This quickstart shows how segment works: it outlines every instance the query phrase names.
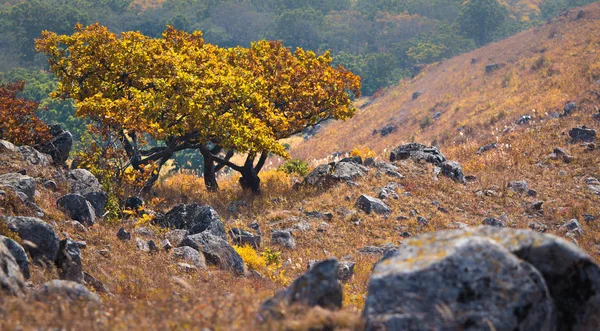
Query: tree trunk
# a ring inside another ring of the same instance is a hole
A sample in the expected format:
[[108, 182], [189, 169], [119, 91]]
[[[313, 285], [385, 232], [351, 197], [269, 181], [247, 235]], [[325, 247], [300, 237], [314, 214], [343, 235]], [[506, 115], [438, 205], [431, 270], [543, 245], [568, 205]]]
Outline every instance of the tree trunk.
[[240, 184], [244, 190], [250, 190], [255, 193], [260, 193], [260, 179], [258, 175], [253, 166], [247, 167], [245, 165], [241, 172], [242, 176], [239, 181]]
[[203, 177], [207, 191], [211, 192], [215, 192], [219, 190], [218, 183], [216, 177], [215, 164], [209, 152], [207, 155], [203, 155], [204, 161]]

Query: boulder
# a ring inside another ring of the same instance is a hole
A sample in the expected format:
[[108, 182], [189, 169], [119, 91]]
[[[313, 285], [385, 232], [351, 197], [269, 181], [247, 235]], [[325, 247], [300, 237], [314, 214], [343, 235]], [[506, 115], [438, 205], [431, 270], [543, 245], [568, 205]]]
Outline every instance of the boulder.
[[435, 147], [428, 147], [424, 145], [417, 143], [410, 143], [408, 144], [399, 146], [391, 152], [390, 159], [392, 162], [401, 160], [410, 159], [414, 161], [422, 161], [426, 162], [431, 163], [437, 166], [441, 166], [446, 159], [442, 153]]
[[196, 250], [188, 246], [184, 246], [173, 249], [173, 256], [174, 260], [181, 260], [188, 264], [192, 265], [198, 268], [198, 269], [207, 270], [206, 260], [203, 255]]
[[361, 156], [351, 156], [349, 157], [344, 158], [338, 162], [340, 162], [340, 163], [344, 162], [353, 163], [361, 165], [363, 165], [363, 161]]
[[15, 260], [18, 265], [20, 270], [22, 274], [25, 279], [29, 279], [30, 277], [29, 262], [27, 254], [23, 247], [12, 239], [0, 235], [0, 243], [3, 243]]
[[477, 154], [481, 155], [493, 149], [496, 149], [497, 147], [497, 143], [491, 143], [480, 147], [477, 152]]
[[36, 181], [32, 178], [28, 176], [17, 173], [8, 173], [6, 174], [0, 175], [0, 185], [13, 190], [18, 193], [18, 192], [23, 193], [26, 197], [26, 201], [34, 201], [36, 189]]
[[76, 282], [82, 284], [84, 281], [82, 266], [81, 248], [85, 247], [85, 243], [76, 242], [68, 238], [60, 241], [58, 255], [56, 261], [56, 266], [57, 266], [60, 279]]
[[42, 153], [30, 146], [19, 146], [17, 148], [23, 160], [31, 165], [43, 167], [49, 167], [52, 163], [52, 159], [49, 155]]
[[381, 215], [387, 215], [391, 213], [390, 209], [382, 200], [372, 197], [365, 195], [361, 195], [357, 200], [354, 206], [368, 214], [374, 213]]
[[96, 192], [102, 192], [103, 190], [97, 178], [91, 173], [87, 170], [83, 169], [74, 169], [69, 172], [67, 178], [70, 185], [70, 192], [76, 194], [84, 196], [89, 193]]
[[491, 64], [487, 64], [485, 67], [485, 71], [488, 75], [489, 74], [493, 72], [502, 68], [503, 64], [493, 63]]
[[72, 194], [68, 194], [60, 198], [56, 201], [57, 207], [67, 214], [70, 218], [79, 222], [87, 226], [93, 225], [95, 222], [96, 213], [91, 203], [82, 196], [78, 194]]
[[274, 244], [280, 245], [289, 249], [295, 249], [296, 247], [296, 243], [294, 238], [289, 230], [273, 230], [271, 236], [271, 242]]
[[526, 193], [529, 191], [529, 187], [527, 182], [524, 180], [522, 181], [512, 181], [508, 183], [508, 188], [514, 191], [514, 192], [521, 193], [521, 194]]
[[596, 131], [592, 129], [591, 129], [584, 126], [580, 127], [574, 128], [569, 131], [569, 135], [572, 139], [572, 142], [576, 143], [577, 142], [593, 142], [595, 139], [596, 135]]
[[86, 288], [85, 286], [75, 282], [64, 280], [52, 280], [40, 286], [33, 294], [34, 299], [48, 303], [53, 302], [50, 300], [66, 300], [74, 303], [77, 302], [86, 302], [100, 304], [101, 300], [99, 296]]
[[56, 259], [59, 248], [59, 240], [57, 234], [50, 225], [36, 218], [28, 217], [6, 217], [5, 220], [10, 230], [16, 232], [23, 241], [23, 247], [29, 254], [34, 262], [44, 264], [53, 263]]
[[453, 180], [460, 183], [464, 183], [465, 182], [465, 178], [463, 173], [462, 168], [458, 162], [452, 161], [447, 161], [441, 164], [441, 172], [444, 176], [448, 177]]
[[[350, 280], [354, 274], [354, 269], [356, 264], [355, 262], [347, 261], [339, 261], [338, 264], [337, 270], [338, 280], [342, 282], [345, 282]], [[308, 270], [312, 269], [317, 264], [322, 261], [314, 260], [310, 260], [308, 266]]]
[[103, 217], [105, 207], [107, 203], [108, 199], [108, 198], [107, 194], [103, 191], [98, 191], [96, 192], [85, 193], [84, 198], [90, 203], [93, 208], [96, 217], [101, 218], [99, 217]]
[[3, 240], [0, 240], [0, 291], [1, 295], [23, 296], [25, 289], [25, 282], [23, 278], [23, 275], [16, 260], [10, 250], [5, 245]]
[[244, 262], [240, 256], [226, 240], [219, 236], [214, 235], [209, 232], [204, 232], [186, 236], [180, 246], [188, 246], [204, 254], [207, 263], [215, 265], [222, 269], [233, 271], [237, 276], [242, 276], [246, 274], [246, 267]]
[[304, 180], [304, 183], [310, 186], [322, 187], [326, 185], [330, 174], [333, 168], [330, 164], [323, 164], [318, 166], [310, 173], [307, 176]]
[[412, 100], [416, 100], [417, 99], [423, 94], [424, 94], [424, 91], [422, 90], [421, 90], [414, 92], [412, 95]]
[[[405, 276], [414, 271], [427, 273], [433, 270], [447, 281], [462, 278], [465, 270], [457, 265], [465, 265], [467, 258], [483, 267], [490, 261], [494, 266], [478, 269], [467, 269], [469, 274], [476, 272], [487, 274], [482, 283], [470, 282], [479, 286], [503, 281], [488, 295], [477, 296], [480, 291], [473, 288], [463, 294], [463, 298], [470, 298], [484, 305], [493, 301], [510, 298], [509, 292], [515, 294], [508, 304], [512, 305], [527, 298], [532, 285], [527, 279], [533, 280], [536, 273], [543, 277], [536, 284], [546, 286], [555, 310], [549, 324], [544, 319], [529, 327], [524, 323], [542, 315], [547, 306], [541, 292], [536, 296], [539, 300], [523, 309], [510, 309], [497, 306], [500, 301], [496, 301], [493, 306], [486, 306], [486, 312], [481, 317], [489, 318], [496, 329], [506, 329], [500, 326], [517, 321], [520, 329], [577, 330], [595, 330], [600, 322], [600, 315], [596, 314], [600, 307], [600, 268], [591, 257], [574, 245], [560, 238], [527, 230], [514, 230], [505, 228], [481, 227], [456, 231], [432, 233], [407, 241], [396, 253], [376, 266], [371, 282], [365, 313], [367, 319], [377, 323], [389, 321], [403, 323], [403, 317], [416, 316], [408, 313], [404, 316], [393, 314], [385, 316], [385, 312], [392, 308], [396, 312], [404, 308], [401, 296], [405, 296]], [[514, 275], [507, 279], [502, 278], [508, 270], [503, 267], [498, 271], [499, 266], [511, 261], [495, 244], [499, 245], [524, 264], [513, 264], [513, 274], [528, 265], [532, 266], [531, 271], [521, 277]], [[414, 298], [423, 298], [418, 301], [427, 302], [426, 310], [432, 308], [436, 298], [427, 298], [429, 291], [422, 277], [421, 284], [405, 303], [416, 308]], [[436, 281], [434, 288], [440, 294], [445, 295], [459, 289], [464, 292], [465, 284], [457, 284], [447, 287]], [[457, 264], [445, 271], [434, 266], [456, 257], [460, 258]], [[495, 323], [495, 316], [512, 312], [513, 316]], [[380, 286], [388, 289], [388, 294], [374, 290]], [[481, 238], [493, 243], [476, 242], [472, 240]], [[444, 300], [445, 304], [462, 304], [451, 300]], [[420, 257], [412, 261], [407, 258], [423, 253]], [[423, 314], [431, 319], [440, 313]], [[466, 312], [463, 307], [454, 309], [449, 311]], [[381, 282], [387, 277], [391, 282], [386, 285]], [[415, 324], [429, 330], [428, 324]], [[454, 254], [459, 249], [463, 251], [460, 256]], [[492, 251], [498, 253], [498, 257], [491, 257]], [[384, 303], [388, 298], [395, 302]], [[470, 245], [472, 249], [461, 249]], [[441, 287], [448, 291], [438, 291]], [[407, 284], [413, 284], [409, 278]]]
[[122, 227], [121, 227], [117, 233], [117, 237], [119, 240], [126, 241], [131, 240], [131, 233], [127, 231]]
[[282, 310], [292, 305], [300, 305], [310, 307], [319, 306], [326, 309], [336, 310], [342, 307], [342, 287], [338, 280], [338, 262], [335, 258], [318, 262], [304, 274], [298, 278], [286, 289], [278, 292], [273, 297], [266, 300], [259, 309], [259, 316], [263, 319], [283, 317]]
[[16, 153], [18, 152], [18, 148], [13, 144], [12, 143], [5, 140], [1, 140], [0, 138], [0, 154], [11, 154]]
[[72, 134], [68, 131], [63, 130], [59, 125], [52, 125], [50, 131], [53, 137], [52, 140], [42, 144], [39, 148], [40, 151], [49, 155], [52, 159], [55, 164], [60, 165], [64, 165], [69, 156], [71, 150], [73, 145], [73, 138]]
[[564, 112], [562, 116], [567, 116], [571, 114], [571, 113], [577, 109], [577, 105], [576, 102], [570, 102], [566, 103], [563, 110], [564, 110]]
[[261, 244], [261, 236], [257, 236], [247, 231], [237, 228], [233, 228], [228, 232], [234, 244], [240, 246], [244, 246], [248, 245], [254, 248], [259, 248]]
[[182, 229], [187, 230], [189, 235], [205, 232], [210, 233], [215, 236], [226, 239], [225, 228], [216, 211], [210, 206], [201, 206], [197, 204], [180, 204], [172, 209], [161, 217], [154, 219], [156, 223], [163, 227], [175, 229]]
[[364, 176], [367, 171], [366, 167], [354, 162], [339, 162], [335, 164], [333, 171], [330, 173], [330, 178], [336, 181], [348, 181], [360, 177]]
[[503, 221], [500, 220], [495, 218], [485, 218], [482, 222], [481, 224], [483, 225], [497, 227], [506, 227], [506, 226]]
[[165, 235], [165, 238], [169, 240], [174, 247], [178, 247], [181, 246], [181, 243], [187, 234], [187, 230], [177, 229], [176, 229], [169, 232]]

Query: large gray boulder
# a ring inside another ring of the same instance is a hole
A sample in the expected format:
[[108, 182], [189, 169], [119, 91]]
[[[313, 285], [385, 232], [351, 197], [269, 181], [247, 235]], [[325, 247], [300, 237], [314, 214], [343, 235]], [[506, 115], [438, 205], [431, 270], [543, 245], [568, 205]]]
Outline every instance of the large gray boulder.
[[337, 181], [348, 181], [360, 177], [364, 176], [368, 169], [360, 164], [353, 162], [347, 161], [349, 162], [340, 162], [336, 163], [330, 175], [330, 179]]
[[90, 226], [94, 224], [96, 215], [95, 211], [91, 203], [82, 196], [78, 194], [68, 194], [56, 200], [57, 207], [67, 214], [70, 218], [79, 222], [87, 226]]
[[181, 204], [176, 206], [164, 215], [156, 219], [155, 222], [161, 226], [166, 228], [187, 230], [189, 235], [205, 232], [210, 233], [215, 236], [226, 239], [226, 235], [225, 228], [216, 211], [210, 206], [203, 206], [196, 204]]
[[600, 323], [600, 269], [589, 256], [575, 246], [559, 238], [526, 230], [516, 230], [492, 227], [481, 227], [427, 234], [407, 241], [394, 253], [389, 254], [376, 265], [371, 279], [364, 313], [370, 330], [380, 327], [409, 330], [426, 329], [488, 329], [490, 323], [498, 330], [595, 330]]
[[50, 225], [37, 218], [29, 217], [6, 217], [5, 220], [10, 230], [16, 232], [23, 241], [23, 248], [29, 253], [34, 263], [48, 264], [53, 263], [56, 259], [59, 247], [59, 240], [57, 234]]
[[34, 148], [30, 146], [19, 146], [17, 148], [22, 157], [23, 160], [31, 165], [45, 167], [52, 165], [52, 158], [48, 155], [40, 152]]
[[107, 193], [103, 191], [100, 191], [96, 192], [91, 192], [84, 195], [84, 197], [91, 205], [92, 206], [95, 213], [95, 216], [99, 218], [103, 216], [104, 212], [108, 199]]
[[280, 245], [289, 249], [295, 249], [296, 247], [296, 242], [292, 235], [291, 231], [287, 230], [273, 230], [271, 236], [271, 243], [274, 244]]
[[29, 262], [27, 254], [23, 247], [19, 244], [13, 240], [7, 237], [0, 235], [0, 242], [3, 243], [8, 250], [14, 258], [20, 269], [25, 279], [29, 279], [30, 277]]
[[96, 177], [92, 173], [87, 170], [83, 169], [74, 169], [69, 172], [67, 178], [70, 185], [70, 193], [78, 194], [84, 196], [89, 193], [96, 192], [102, 192], [103, 190], [101, 185]]
[[435, 147], [428, 147], [424, 145], [417, 143], [409, 143], [398, 147], [391, 152], [390, 159], [391, 162], [402, 160], [410, 159], [414, 161], [422, 161], [433, 164], [437, 166], [441, 166], [446, 160], [445, 156]]
[[64, 165], [69, 156], [73, 143], [73, 138], [72, 134], [68, 131], [63, 130], [60, 125], [54, 125], [50, 127], [50, 131], [53, 137], [51, 140], [41, 145], [38, 149], [42, 152], [48, 154], [52, 159], [55, 164], [60, 165]]
[[333, 310], [341, 308], [342, 304], [342, 287], [338, 279], [338, 261], [334, 258], [316, 263], [304, 274], [298, 278], [286, 289], [278, 292], [271, 298], [265, 301], [260, 308], [259, 314], [263, 319], [283, 317], [281, 311], [294, 304], [310, 307], [320, 306], [320, 307]]
[[572, 142], [591, 142], [595, 141], [596, 135], [596, 131], [585, 126], [581, 126], [583, 127], [578, 127], [574, 128], [569, 131], [569, 135], [572, 139]]
[[304, 180], [305, 184], [310, 186], [321, 187], [326, 185], [330, 174], [333, 168], [333, 166], [329, 164], [323, 164], [316, 167], [312, 172], [308, 174]]
[[181, 260], [188, 264], [192, 265], [200, 269], [206, 270], [207, 268], [206, 261], [203, 255], [196, 250], [188, 246], [178, 247], [173, 249], [173, 258], [177, 261]]
[[372, 197], [366, 195], [362, 195], [356, 200], [355, 207], [363, 211], [368, 214], [374, 213], [381, 215], [386, 215], [390, 214], [391, 210], [382, 200]]
[[82, 260], [80, 248], [85, 247], [85, 243], [76, 242], [67, 238], [68, 239], [61, 240], [59, 246], [59, 252], [56, 261], [56, 266], [57, 266], [60, 279], [68, 280], [82, 284], [84, 281], [84, 277], [82, 267]]
[[186, 236], [180, 246], [188, 246], [204, 254], [207, 263], [218, 266], [219, 268], [232, 271], [235, 275], [242, 276], [246, 274], [246, 267], [244, 261], [231, 245], [224, 239], [209, 232], [204, 232]]
[[462, 168], [458, 162], [454, 161], [447, 161], [441, 164], [441, 171], [444, 176], [448, 177], [453, 180], [460, 183], [464, 183], [465, 179]]
[[32, 178], [28, 176], [17, 173], [9, 173], [0, 175], [0, 186], [2, 186], [10, 188], [16, 192], [21, 192], [27, 196], [27, 201], [33, 202], [35, 197], [36, 187], [36, 181]]
[[45, 302], [51, 302], [51, 300], [66, 300], [75, 303], [89, 302], [90, 303], [100, 304], [101, 300], [99, 296], [86, 288], [85, 286], [75, 282], [66, 280], [52, 280], [42, 285], [33, 293], [33, 297], [37, 300]]
[[18, 264], [13, 255], [5, 245], [3, 241], [0, 240], [0, 296], [4, 295], [21, 296], [24, 294], [25, 286], [25, 282]]

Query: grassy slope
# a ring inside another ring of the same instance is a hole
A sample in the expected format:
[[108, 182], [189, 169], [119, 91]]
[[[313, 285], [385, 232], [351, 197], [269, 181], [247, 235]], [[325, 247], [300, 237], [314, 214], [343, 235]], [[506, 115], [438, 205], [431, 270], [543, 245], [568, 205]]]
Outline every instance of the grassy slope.
[[[329, 320], [353, 328], [359, 320], [371, 268], [377, 257], [357, 253], [360, 246], [402, 242], [400, 230], [415, 234], [451, 228], [454, 221], [478, 226], [484, 218], [507, 213], [510, 227], [526, 228], [531, 220], [545, 224], [551, 233], [565, 235], [556, 228], [574, 216], [583, 223], [585, 235], [577, 239], [579, 245], [597, 259], [600, 230], [597, 224], [582, 221], [582, 214], [600, 215], [597, 196], [590, 194], [583, 181], [586, 176], [600, 176], [597, 165], [600, 151], [587, 152], [577, 144], [569, 144], [564, 132], [577, 124], [599, 127], [591, 118], [599, 106], [600, 85], [592, 85], [590, 68], [597, 62], [600, 4], [586, 7], [586, 18], [578, 21], [570, 14], [548, 25], [429, 68], [426, 73], [400, 87], [390, 89], [351, 121], [333, 124], [318, 138], [298, 145], [293, 152], [308, 158], [319, 158], [337, 150], [348, 150], [361, 145], [373, 148], [385, 159], [385, 149], [414, 137], [418, 141], [430, 141], [437, 137], [446, 155], [461, 162], [466, 173], [478, 176], [478, 181], [468, 185], [457, 184], [445, 178], [433, 179], [431, 167], [405, 162], [398, 163], [406, 179], [377, 176], [374, 169], [354, 187], [343, 185], [322, 191], [292, 189], [291, 179], [279, 172], [269, 171], [263, 175], [264, 194], [254, 197], [240, 191], [232, 177], [218, 194], [207, 194], [200, 179], [184, 174], [172, 176], [159, 184], [154, 208], [167, 211], [173, 204], [195, 202], [211, 204], [223, 218], [227, 228], [244, 227], [257, 220], [265, 233], [263, 252], [268, 247], [282, 252], [280, 267], [258, 268], [268, 279], [247, 278], [239, 279], [213, 268], [208, 272], [189, 274], [179, 271], [166, 252], [151, 255], [136, 251], [134, 242], [119, 242], [116, 233], [121, 224], [99, 224], [82, 233], [75, 231], [53, 207], [54, 200], [64, 192], [53, 193], [41, 188], [37, 201], [47, 212], [46, 220], [54, 224], [61, 238], [68, 236], [87, 241], [88, 247], [83, 254], [84, 269], [102, 281], [114, 295], [103, 295], [103, 310], [60, 303], [35, 303], [28, 300], [0, 298], [0, 329], [31, 328], [42, 326], [76, 329], [196, 329], [208, 327], [214, 330], [250, 329], [276, 329], [281, 326], [262, 326], [254, 321], [254, 315], [261, 302], [304, 271], [308, 260], [334, 256], [340, 258], [348, 256], [357, 263], [355, 276], [344, 288], [344, 310], [333, 315], [316, 309], [307, 317], [288, 311], [286, 324], [292, 330], [322, 325]], [[391, 180], [401, 184], [400, 199], [388, 201], [392, 211], [390, 218], [348, 213], [360, 193], [373, 195]], [[294, 216], [312, 224], [311, 230], [294, 232], [298, 246], [296, 250], [286, 250], [270, 243], [270, 230], [292, 226]], [[507, 180], [525, 179], [540, 193], [536, 199], [506, 191]], [[572, 117], [550, 120], [543, 112], [561, 108], [566, 100], [577, 100], [581, 107]], [[533, 108], [537, 110], [531, 125], [503, 134], [499, 130]], [[439, 120], [421, 132], [418, 121], [432, 113], [429, 109], [442, 101], [449, 104], [436, 110], [445, 112]], [[569, 164], [545, 159], [555, 146], [567, 148], [577, 158]], [[307, 218], [302, 212], [316, 210], [335, 214], [324, 232], [316, 231], [321, 221]], [[383, 139], [371, 135], [371, 131], [384, 125], [392, 118], [400, 127], [399, 132]], [[32, 284], [36, 285], [57, 277], [55, 270], [33, 269]], [[480, 157], [474, 154], [478, 146], [497, 139], [503, 146]], [[545, 201], [543, 216], [529, 216], [525, 205], [537, 200]], [[231, 200], [245, 200], [248, 204], [238, 216], [230, 214], [226, 207]], [[397, 216], [408, 216], [411, 209], [430, 220], [429, 227], [420, 227], [414, 217], [400, 221]], [[5, 160], [0, 156], [0, 172], [21, 169], [16, 160]], [[485, 63], [506, 63], [504, 68], [490, 75], [483, 74]], [[0, 202], [0, 212], [21, 215], [21, 207], [10, 208], [11, 203]], [[480, 197], [474, 192], [495, 186], [499, 196]], [[30, 174], [49, 176], [48, 169], [27, 169]], [[427, 92], [416, 101], [410, 101], [412, 92], [422, 89]], [[456, 133], [456, 126], [469, 126], [462, 137]], [[537, 70], [530, 69], [543, 56], [548, 57]], [[98, 253], [108, 245], [111, 249], [108, 258]], [[126, 228], [133, 231], [133, 222], [123, 222]], [[503, 111], [506, 117], [490, 124]], [[432, 201], [437, 201], [447, 212], [441, 211]], [[471, 66], [471, 57], [479, 61]], [[158, 230], [154, 240], [162, 238]], [[561, 169], [567, 176], [558, 176]]]

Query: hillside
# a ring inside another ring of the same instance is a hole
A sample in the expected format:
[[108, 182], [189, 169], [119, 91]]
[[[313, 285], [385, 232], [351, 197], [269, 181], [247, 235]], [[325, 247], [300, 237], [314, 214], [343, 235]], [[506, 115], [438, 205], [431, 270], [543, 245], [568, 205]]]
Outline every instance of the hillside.
[[[207, 192], [202, 178], [182, 171], [161, 179], [150, 196], [119, 202], [130, 207], [119, 219], [107, 220], [96, 214], [95, 194], [104, 190], [90, 172], [51, 165], [51, 158], [30, 148], [0, 143], [0, 233], [16, 240], [27, 250], [31, 277], [26, 282], [4, 244], [0, 244], [0, 318], [0, 329], [135, 330], [333, 330], [364, 330], [367, 306], [376, 310], [393, 302], [399, 304], [424, 301], [430, 315], [415, 314], [421, 323], [447, 322], [448, 329], [528, 330], [537, 328], [591, 330], [600, 306], [600, 258], [599, 152], [596, 142], [573, 142], [568, 131], [583, 125], [596, 130], [600, 129], [600, 2], [571, 11], [539, 27], [463, 55], [425, 68], [418, 76], [357, 103], [364, 106], [350, 121], [327, 124], [313, 138], [290, 140], [292, 156], [310, 161], [312, 173], [306, 177], [273, 169], [261, 172], [262, 194], [241, 190], [234, 175], [223, 178], [220, 192]], [[390, 159], [392, 149], [411, 141], [439, 147], [402, 159]], [[408, 283], [401, 284], [397, 278], [369, 294], [369, 284], [399, 270], [384, 269], [398, 264], [402, 272], [415, 272]], [[57, 252], [44, 267], [33, 255], [49, 255], [50, 249], [36, 250], [52, 232]], [[348, 274], [319, 263], [308, 275], [296, 282], [314, 261], [333, 258], [343, 262]], [[291, 289], [269, 302], [277, 318], [265, 320], [261, 304], [292, 284]], [[334, 163], [332, 153], [345, 153], [355, 149], [363, 158]], [[66, 207], [65, 194], [81, 195], [83, 209]], [[458, 162], [465, 174], [443, 170], [449, 162], [437, 162], [443, 156]], [[74, 278], [79, 284], [57, 289], [49, 281]], [[285, 303], [284, 298], [293, 303], [295, 295], [316, 308], [307, 310]], [[43, 229], [44, 239], [23, 229], [33, 223]], [[363, 195], [381, 198], [383, 206], [364, 201]], [[457, 288], [465, 289], [454, 300], [443, 300]], [[435, 329], [431, 324], [416, 324], [408, 330]], [[234, 246], [238, 233], [250, 246]], [[406, 246], [405, 257], [388, 252]], [[469, 276], [483, 271], [485, 277], [476, 281]], [[383, 127], [393, 127], [390, 134], [380, 134]], [[394, 296], [399, 284], [409, 288]], [[477, 152], [480, 147], [492, 143], [496, 146]], [[23, 220], [23, 216], [36, 217], [39, 221]], [[459, 229], [465, 232], [431, 233]], [[532, 117], [517, 124], [524, 114]], [[173, 247], [165, 249], [165, 238]]]

